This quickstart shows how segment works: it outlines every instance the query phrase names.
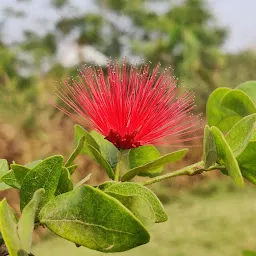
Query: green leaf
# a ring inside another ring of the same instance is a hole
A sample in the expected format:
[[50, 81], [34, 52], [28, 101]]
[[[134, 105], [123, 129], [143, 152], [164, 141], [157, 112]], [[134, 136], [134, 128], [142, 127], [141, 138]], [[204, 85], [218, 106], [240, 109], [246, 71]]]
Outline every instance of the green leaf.
[[25, 166], [20, 165], [16, 164], [11, 164], [11, 168], [14, 173], [14, 175], [16, 179], [20, 186], [23, 184], [23, 180], [25, 176], [31, 169]]
[[11, 187], [18, 189], [22, 188], [21, 187], [20, 183], [18, 182], [16, 178], [13, 170], [8, 171], [5, 175], [4, 174], [1, 178], [1, 179], [3, 182]]
[[256, 252], [252, 251], [249, 251], [247, 250], [243, 252], [243, 256], [256, 256]]
[[235, 112], [240, 116], [243, 117], [251, 114], [256, 113], [256, 107], [253, 102], [248, 95], [243, 92], [239, 90], [233, 90], [229, 92], [225, 94], [225, 95], [221, 100], [221, 104], [227, 108]]
[[66, 167], [62, 167], [61, 175], [59, 179], [58, 185], [56, 190], [55, 195], [59, 195], [60, 194], [65, 193], [72, 190], [73, 188], [73, 184], [70, 178], [70, 174], [67, 168]]
[[204, 131], [204, 137], [203, 154], [203, 158], [204, 164], [206, 169], [213, 165], [217, 160], [217, 154], [215, 142], [214, 137], [209, 126], [207, 125], [206, 124]]
[[[1, 179], [3, 175], [6, 175], [4, 174], [8, 173], [9, 169], [8, 163], [6, 159], [0, 159], [0, 181], [2, 181], [2, 179]], [[3, 190], [5, 190], [10, 188], [12, 187], [2, 182], [0, 182], [0, 191]]]
[[78, 166], [79, 165], [75, 164], [73, 165], [72, 165], [68, 167], [67, 168], [71, 176], [77, 168]]
[[76, 125], [74, 126], [75, 130], [75, 146], [78, 146], [79, 141], [81, 137], [85, 137], [85, 142], [81, 151], [81, 153], [90, 155], [90, 156], [94, 157], [90, 150], [90, 148], [88, 148], [88, 144], [89, 145], [93, 147], [97, 150], [100, 151], [99, 145], [97, 143], [90, 133], [88, 132], [82, 127], [78, 125]]
[[101, 151], [99, 151], [93, 147], [89, 145], [87, 145], [88, 148], [94, 157], [95, 160], [103, 167], [107, 174], [109, 178], [114, 179], [114, 172], [112, 168], [109, 163], [105, 158], [100, 152]]
[[118, 160], [119, 150], [110, 142], [104, 138], [104, 136], [99, 133], [95, 131], [93, 131], [90, 133], [97, 143], [99, 145], [100, 151], [102, 154], [108, 161], [113, 169], [116, 167]]
[[9, 168], [8, 163], [6, 159], [0, 159], [0, 178], [9, 171]]
[[241, 154], [248, 144], [255, 130], [256, 126], [256, 114], [252, 114], [243, 118], [237, 123], [233, 126], [226, 136], [226, 140], [233, 151], [234, 156], [236, 157], [240, 154]]
[[9, 206], [6, 200], [7, 199], [3, 199], [0, 204], [0, 221], [1, 233], [2, 235], [8, 250], [10, 256], [17, 256], [20, 248], [20, 242], [17, 231], [17, 225], [16, 218], [12, 210]]
[[63, 157], [58, 155], [47, 158], [38, 164], [29, 172], [27, 174], [24, 178], [23, 183], [20, 190], [20, 207], [22, 211], [23, 209], [32, 198], [35, 191], [41, 188], [45, 188], [45, 193], [39, 205], [39, 209], [47, 202], [53, 198], [56, 191], [61, 174], [62, 170], [63, 161]]
[[234, 124], [240, 120], [241, 118], [237, 113], [227, 108], [221, 104], [220, 103], [222, 99], [227, 93], [231, 91], [231, 89], [227, 88], [219, 88], [215, 90], [214, 90], [210, 96], [209, 96], [206, 107], [206, 113], [207, 119], [209, 126], [214, 126], [218, 127], [223, 133], [231, 129]]
[[224, 136], [221, 132], [217, 127], [212, 127], [211, 130], [213, 134], [215, 141], [218, 157], [218, 161], [225, 166], [229, 175], [234, 181], [238, 186], [243, 187], [244, 184], [242, 175], [237, 161], [233, 154], [232, 150], [229, 146]]
[[117, 200], [98, 189], [85, 185], [65, 194], [63, 194], [48, 202], [42, 209], [39, 215], [41, 223], [46, 226], [52, 231], [58, 235], [77, 244], [102, 252], [118, 252], [125, 251], [148, 242], [150, 237], [148, 232], [137, 218], [125, 207]]
[[77, 145], [79, 139], [83, 136], [85, 137], [85, 142], [82, 150], [81, 151], [82, 153], [87, 154], [97, 161], [105, 170], [110, 179], [114, 179], [114, 172], [109, 162], [108, 161], [102, 154], [99, 146], [91, 134], [89, 133], [80, 126], [79, 125], [75, 125], [75, 144]]
[[245, 82], [241, 84], [236, 88], [240, 90], [241, 90], [248, 95], [255, 104], [256, 104], [256, 81], [249, 81]]
[[[147, 204], [149, 204], [153, 211], [154, 215], [154, 222], [158, 223], [162, 222], [167, 221], [168, 217], [163, 207], [163, 206], [155, 194], [149, 189], [139, 184], [131, 182], [127, 182], [123, 183], [117, 183], [107, 187], [104, 191], [108, 194], [116, 198], [120, 201], [129, 209], [140, 219], [137, 215], [141, 213], [143, 214], [143, 207], [147, 207], [146, 203]], [[142, 205], [138, 204], [142, 201], [141, 198], [145, 200], [144, 205]], [[136, 215], [133, 210], [138, 211], [138, 214]], [[129, 202], [125, 200], [129, 198]], [[147, 219], [147, 216], [143, 217]]]
[[85, 136], [83, 136], [79, 138], [78, 142], [76, 147], [69, 158], [65, 164], [65, 167], [67, 167], [71, 166], [75, 159], [80, 153], [83, 148], [85, 140]]
[[109, 187], [117, 183], [116, 181], [108, 180], [110, 181], [106, 181], [101, 184], [96, 188], [98, 188], [103, 191], [104, 191]]
[[147, 172], [153, 170], [154, 170], [159, 167], [164, 165], [165, 164], [170, 162], [174, 162], [182, 159], [186, 153], [187, 153], [188, 149], [181, 149], [183, 150], [176, 151], [165, 155], [155, 160], [145, 164], [146, 165], [139, 166], [132, 169], [123, 175], [121, 178], [122, 181], [127, 181], [131, 179], [137, 175], [142, 173], [143, 172]]
[[[153, 161], [161, 157], [161, 155], [157, 148], [151, 145], [146, 145], [148, 146], [141, 146], [137, 148], [133, 149], [130, 150], [129, 157], [130, 169], [133, 169], [137, 167], [145, 165], [145, 164]], [[152, 169], [149, 171], [143, 172], [137, 175], [143, 176], [154, 177], [160, 175], [163, 170], [163, 165], [159, 166], [154, 169]]]
[[90, 179], [92, 173], [90, 173], [86, 176], [76, 184], [75, 183], [74, 189], [75, 189], [82, 185]]
[[25, 165], [25, 167], [29, 168], [30, 169], [34, 168], [35, 166], [41, 162], [43, 161], [41, 160], [36, 160], [34, 161], [33, 161]]
[[32, 234], [33, 234], [35, 218], [38, 206], [45, 192], [45, 190], [43, 189], [39, 189], [34, 193], [33, 197], [29, 203], [27, 204], [23, 210], [22, 215], [18, 223], [18, 233], [21, 243], [21, 248], [27, 252], [31, 252], [32, 240]]
[[256, 184], [256, 140], [252, 141], [251, 140], [245, 149], [237, 158], [237, 160], [241, 169], [242, 175], [248, 180], [254, 184]]

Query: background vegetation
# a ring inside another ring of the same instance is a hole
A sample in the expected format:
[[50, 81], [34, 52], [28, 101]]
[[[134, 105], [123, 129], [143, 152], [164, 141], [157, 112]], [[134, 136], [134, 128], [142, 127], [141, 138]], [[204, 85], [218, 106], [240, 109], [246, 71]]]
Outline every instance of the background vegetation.
[[[207, 99], [212, 90], [220, 86], [233, 87], [246, 80], [255, 80], [256, 54], [254, 50], [246, 50], [233, 54], [222, 52], [222, 46], [228, 35], [226, 28], [220, 27], [204, 0], [193, 0], [177, 1], [157, 1], [138, 0], [133, 2], [125, 0], [98, 0], [93, 2], [93, 11], [81, 9], [77, 1], [67, 0], [53, 0], [45, 2], [45, 11], [54, 12], [58, 18], [46, 20], [33, 20], [38, 25], [36, 30], [25, 29], [21, 38], [17, 41], [8, 42], [4, 39], [3, 32], [8, 22], [13, 19], [23, 22], [28, 14], [18, 9], [18, 3], [11, 8], [2, 9], [0, 26], [0, 158], [6, 158], [10, 163], [14, 161], [21, 164], [57, 153], [67, 155], [72, 148], [74, 122], [55, 109], [50, 103], [55, 102], [54, 88], [62, 79], [76, 74], [76, 70], [82, 67], [83, 63], [106, 65], [108, 56], [122, 60], [125, 55], [131, 63], [136, 62], [140, 64], [144, 61], [151, 61], [153, 65], [160, 61], [163, 68], [171, 66], [180, 83], [196, 93], [197, 112], [204, 112]], [[247, 198], [256, 196], [254, 189], [249, 187], [243, 191], [238, 191], [226, 181], [218, 182], [213, 179], [209, 185], [209, 177], [198, 177], [189, 181], [184, 178], [180, 178], [171, 183], [166, 182], [155, 189], [165, 202], [170, 218], [169, 222], [163, 224], [155, 230], [153, 242], [130, 253], [161, 255], [240, 255], [241, 249], [256, 249], [254, 239], [256, 222], [252, 221], [256, 209]], [[47, 234], [38, 236], [46, 239], [44, 243], [35, 246], [36, 255], [61, 255], [70, 249], [68, 255], [82, 255], [81, 251], [88, 255], [100, 255], [93, 252], [81, 249], [76, 250], [73, 245], [63, 244]], [[99, 168], [92, 163], [89, 158], [80, 158], [78, 175], [82, 177], [93, 170], [92, 184], [105, 178]], [[202, 152], [199, 145], [184, 161], [193, 162], [199, 158]], [[1, 194], [1, 198], [6, 195], [14, 205], [18, 203], [15, 195], [16, 191], [12, 190]], [[28, 8], [36, 1], [22, 0]], [[56, 246], [56, 251], [47, 251]], [[184, 192], [179, 192], [182, 188], [186, 188]], [[65, 41], [70, 48], [64, 46]]]

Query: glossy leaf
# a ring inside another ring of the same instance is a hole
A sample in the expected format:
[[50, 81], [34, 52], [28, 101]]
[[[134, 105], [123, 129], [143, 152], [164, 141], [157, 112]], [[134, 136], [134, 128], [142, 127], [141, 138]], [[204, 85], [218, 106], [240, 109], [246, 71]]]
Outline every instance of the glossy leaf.
[[85, 185], [65, 194], [63, 194], [48, 202], [42, 209], [39, 215], [41, 223], [58, 235], [77, 244], [96, 250], [104, 252], [119, 252], [127, 250], [148, 242], [149, 240], [149, 234], [140, 221], [137, 220], [132, 213], [117, 200], [98, 189]]
[[10, 256], [17, 256], [21, 246], [17, 231], [17, 223], [16, 218], [12, 210], [9, 206], [6, 200], [7, 199], [3, 199], [0, 204], [0, 223], [1, 233], [2, 235], [8, 250]]
[[85, 138], [85, 136], [83, 136], [79, 138], [78, 142], [76, 147], [69, 158], [68, 159], [66, 163], [65, 162], [65, 167], [68, 167], [72, 165], [75, 159], [80, 153], [84, 146]]
[[[143, 212], [143, 207], [148, 203], [152, 209], [154, 214], [154, 222], [158, 223], [162, 222], [167, 221], [168, 217], [164, 209], [162, 204], [154, 193], [149, 189], [139, 184], [131, 182], [126, 182], [122, 183], [117, 183], [112, 185], [108, 187], [104, 190], [105, 192], [121, 201], [124, 205], [134, 213], [130, 207], [131, 207], [137, 211], [141, 210], [142, 214]], [[142, 202], [141, 197], [146, 201], [143, 206], [141, 205], [140, 207], [139, 203], [141, 200]], [[129, 197], [129, 202], [126, 202], [126, 198], [128, 199]]]
[[24, 178], [23, 183], [20, 190], [20, 207], [22, 211], [25, 206], [31, 200], [35, 191], [41, 188], [45, 188], [45, 193], [40, 203], [39, 208], [40, 208], [47, 202], [53, 198], [57, 188], [61, 174], [62, 170], [63, 161], [63, 157], [58, 155], [47, 158], [38, 164], [29, 172], [27, 174]]
[[20, 186], [23, 184], [23, 180], [25, 176], [31, 169], [27, 167], [21, 165], [15, 164], [11, 164], [11, 168], [14, 173], [14, 175], [16, 179]]
[[113, 169], [116, 167], [118, 159], [119, 151], [113, 144], [104, 138], [104, 136], [99, 133], [95, 131], [93, 131], [90, 133], [97, 143], [99, 145], [100, 151], [102, 154], [108, 161]]
[[23, 210], [21, 217], [18, 223], [18, 234], [21, 242], [21, 246], [23, 250], [29, 252], [31, 251], [32, 241], [32, 237], [34, 226], [35, 219], [38, 206], [45, 192], [45, 190], [43, 189], [39, 189], [34, 193], [33, 197], [29, 203], [27, 204]]
[[[133, 169], [137, 167], [141, 166], [145, 164], [153, 161], [161, 157], [161, 155], [157, 148], [151, 145], [146, 145], [148, 146], [143, 146], [133, 149], [130, 150], [129, 157], [130, 169]], [[154, 177], [160, 174], [163, 170], [163, 165], [150, 170], [150, 171], [143, 172], [137, 175], [143, 176]]]
[[255, 105], [256, 103], [256, 81], [248, 81], [246, 82], [245, 82], [241, 84], [237, 87], [237, 89], [241, 90], [249, 96], [254, 103]]
[[242, 187], [244, 183], [242, 175], [237, 161], [223, 134], [222, 133], [217, 127], [212, 127], [211, 130], [213, 134], [215, 141], [218, 157], [218, 161], [225, 166], [227, 171], [229, 175], [234, 181], [238, 186]]
[[142, 173], [143, 172], [148, 172], [162, 166], [167, 163], [174, 162], [180, 160], [184, 157], [188, 150], [189, 149], [181, 149], [183, 150], [176, 151], [165, 155], [155, 160], [145, 164], [146, 165], [139, 166], [132, 169], [123, 175], [121, 179], [123, 181], [127, 181], [131, 179], [137, 175]]
[[252, 114], [243, 118], [237, 123], [233, 126], [226, 136], [226, 139], [229, 145], [232, 150], [235, 157], [236, 157], [240, 154], [241, 154], [248, 144], [251, 139], [254, 132], [256, 128], [256, 114]]
[[67, 168], [66, 167], [62, 167], [62, 169], [58, 184], [55, 194], [55, 195], [59, 195], [60, 194], [65, 193], [72, 190], [73, 188], [73, 184], [70, 178], [70, 174]]
[[242, 118], [237, 113], [227, 108], [221, 104], [221, 101], [226, 94], [231, 91], [231, 89], [222, 87], [224, 88], [219, 88], [213, 91], [211, 95], [209, 96], [206, 107], [206, 115], [209, 126], [215, 126], [219, 128], [222, 132], [226, 132], [230, 130], [234, 124], [240, 120]]
[[207, 125], [206, 124], [204, 131], [204, 136], [203, 153], [203, 158], [204, 164], [206, 169], [213, 165], [217, 160], [217, 154], [215, 142], [214, 137], [209, 126]]
[[225, 94], [225, 95], [221, 100], [221, 104], [227, 108], [235, 112], [240, 116], [243, 117], [251, 114], [256, 113], [256, 107], [255, 105], [248, 95], [243, 92], [239, 90], [233, 90]]

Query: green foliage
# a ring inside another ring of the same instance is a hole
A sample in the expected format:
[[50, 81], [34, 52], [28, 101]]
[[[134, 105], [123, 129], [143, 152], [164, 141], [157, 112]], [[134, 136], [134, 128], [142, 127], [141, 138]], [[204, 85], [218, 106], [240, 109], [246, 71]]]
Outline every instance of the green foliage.
[[[117, 183], [109, 184], [109, 186], [104, 189], [104, 192], [116, 198], [120, 201], [129, 209], [136, 215], [136, 211], [142, 212], [143, 212], [143, 207], [152, 208], [153, 212], [153, 217], [154, 223], [158, 223], [162, 222], [167, 221], [168, 217], [161, 203], [155, 194], [150, 190], [143, 186], [139, 184], [128, 182], [123, 183]], [[140, 201], [144, 201], [144, 204], [140, 206]], [[134, 208], [135, 212], [130, 209], [130, 208]], [[148, 205], [151, 207], [144, 206]], [[148, 215], [144, 216], [147, 217]]]
[[226, 169], [230, 177], [232, 177], [234, 181], [237, 185], [243, 187], [244, 183], [240, 169], [237, 161], [233, 153], [224, 136], [221, 132], [217, 127], [213, 127], [212, 126], [211, 131], [213, 134], [216, 146], [216, 148], [218, 156], [218, 161], [225, 166]]
[[[143, 146], [133, 149], [130, 150], [129, 155], [129, 160], [130, 168], [133, 169], [137, 167], [141, 166], [157, 159], [162, 156], [161, 155], [160, 152], [154, 146], [150, 145], [146, 146]], [[138, 175], [143, 176], [147, 176], [152, 177], [157, 176], [161, 173], [163, 169], [163, 165], [154, 169], [148, 170], [145, 172], [138, 173]]]
[[23, 183], [20, 190], [20, 207], [22, 211], [27, 204], [32, 198], [34, 193], [34, 192], [40, 188], [44, 188], [45, 192], [39, 206], [39, 209], [47, 202], [53, 198], [55, 193], [58, 186], [59, 180], [61, 175], [63, 162], [63, 156], [53, 156], [44, 160], [38, 164], [32, 169], [28, 172], [24, 178]]
[[251, 98], [252, 102], [253, 100], [255, 105], [256, 103], [256, 81], [248, 81], [246, 82], [245, 82], [239, 85], [237, 88], [238, 89], [242, 91], [248, 95]]
[[256, 128], [256, 113], [247, 116], [243, 118], [232, 127], [226, 136], [226, 139], [229, 145], [232, 150], [235, 157], [239, 156], [244, 150], [246, 148], [254, 133]]
[[64, 194], [63, 194], [48, 202], [41, 211], [39, 217], [41, 223], [60, 236], [77, 244], [85, 246], [89, 248], [104, 252], [113, 252], [124, 251], [134, 247], [149, 242], [149, 234], [139, 221], [117, 200], [101, 191], [89, 186], [82, 186], [72, 191]]
[[177, 161], [182, 159], [187, 152], [189, 150], [185, 149], [183, 149], [178, 151], [177, 151], [167, 154], [145, 164], [134, 168], [130, 170], [123, 175], [121, 179], [123, 181], [127, 181], [131, 179], [137, 175], [142, 173], [143, 172], [149, 172], [163, 166], [163, 165], [168, 163]]
[[3, 199], [0, 204], [0, 222], [1, 232], [9, 252], [10, 256], [17, 256], [19, 251], [21, 247], [20, 242], [17, 231], [17, 220], [12, 210], [9, 206], [6, 200], [7, 199]]
[[252, 251], [245, 250], [247, 251], [244, 251], [242, 256], [256, 256], [256, 252]]
[[203, 156], [204, 166], [206, 169], [216, 163], [217, 159], [217, 153], [216, 146], [215, 142], [214, 137], [209, 126], [207, 124], [204, 129], [204, 139], [203, 152]]
[[0, 185], [0, 191], [3, 190], [9, 189], [10, 187], [10, 186], [3, 182], [2, 177], [3, 176], [7, 173], [8, 173], [9, 169], [7, 160], [3, 159], [0, 159], [0, 182], [1, 180]]
[[31, 252], [32, 240], [32, 235], [34, 228], [34, 224], [36, 216], [38, 206], [45, 192], [46, 191], [42, 188], [43, 189], [38, 189], [34, 194], [31, 200], [25, 207], [23, 210], [22, 215], [18, 223], [18, 228], [17, 226], [18, 234], [21, 243], [22, 249], [28, 252]]

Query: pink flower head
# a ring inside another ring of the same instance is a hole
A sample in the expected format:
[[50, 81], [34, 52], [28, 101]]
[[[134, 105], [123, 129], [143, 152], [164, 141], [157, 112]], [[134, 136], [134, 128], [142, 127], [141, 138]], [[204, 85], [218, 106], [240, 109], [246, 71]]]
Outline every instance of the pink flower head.
[[129, 149], [138, 147], [142, 145], [168, 143], [167, 137], [173, 145], [185, 141], [191, 140], [194, 133], [198, 128], [198, 117], [190, 113], [194, 106], [194, 95], [188, 92], [181, 93], [181, 89], [177, 87], [177, 80], [171, 75], [169, 68], [159, 75], [160, 63], [150, 73], [150, 65], [147, 64], [140, 68], [127, 65], [125, 60], [121, 66], [116, 62], [112, 61], [108, 64], [106, 77], [101, 67], [87, 67], [79, 73], [79, 80], [72, 80], [71, 85], [68, 81], [64, 82], [64, 87], [58, 90], [57, 95], [72, 109], [83, 119], [80, 119], [74, 114], [58, 106], [58, 108], [81, 123], [95, 129], [103, 135], [119, 149]]

